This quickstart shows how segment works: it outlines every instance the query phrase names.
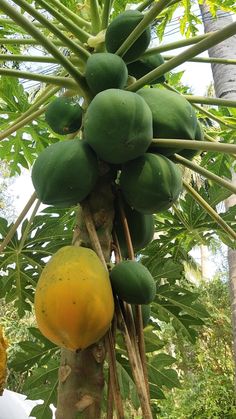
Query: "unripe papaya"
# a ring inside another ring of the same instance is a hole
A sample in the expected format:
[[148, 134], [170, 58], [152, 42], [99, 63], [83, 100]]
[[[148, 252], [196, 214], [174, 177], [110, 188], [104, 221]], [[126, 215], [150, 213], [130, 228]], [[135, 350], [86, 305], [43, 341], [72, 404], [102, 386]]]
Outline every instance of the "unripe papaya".
[[[144, 76], [148, 73], [157, 68], [162, 64], [164, 63], [164, 60], [161, 54], [157, 53], [155, 54], [146, 56], [146, 57], [141, 58], [138, 60], [128, 64], [127, 66], [129, 74], [137, 79], [139, 79]], [[164, 75], [160, 77], [152, 80], [152, 81], [146, 84], [151, 85], [152, 85], [165, 82], [165, 77]]]
[[120, 299], [131, 304], [148, 304], [154, 300], [156, 292], [156, 285], [154, 280], [151, 274], [147, 268], [139, 262], [128, 260], [121, 262], [114, 266], [110, 273], [111, 284], [114, 292]]
[[[128, 10], [115, 17], [109, 25], [106, 31], [105, 38], [105, 45], [108, 52], [115, 53], [135, 28], [142, 20], [144, 16], [142, 13], [137, 10]], [[142, 33], [125, 54], [122, 58], [127, 62], [133, 61], [138, 59], [144, 52], [147, 48], [150, 42], [151, 38], [151, 30], [149, 25]]]
[[32, 171], [32, 181], [38, 197], [42, 203], [49, 205], [54, 205], [60, 207], [68, 207], [80, 203], [92, 190], [98, 178], [98, 164], [96, 155], [86, 142], [75, 137], [75, 139], [55, 143], [44, 149], [35, 162]]
[[[186, 158], [187, 159], [191, 160], [202, 151], [197, 150], [185, 149], [178, 151], [178, 154]], [[202, 127], [200, 123], [198, 122], [195, 135], [195, 140], [199, 141], [203, 141], [204, 139], [204, 132]]]
[[135, 93], [117, 89], [109, 89], [97, 94], [91, 102], [86, 112], [84, 120], [84, 136], [86, 141], [94, 150], [101, 159], [107, 162], [117, 164], [129, 161], [143, 154], [152, 142], [152, 116], [149, 107], [141, 97]]
[[83, 112], [81, 107], [77, 101], [72, 98], [68, 97], [62, 97], [62, 96], [53, 100], [48, 106], [45, 113], [45, 118], [48, 124], [53, 131], [61, 135], [65, 135], [70, 133], [74, 133], [80, 129], [82, 121], [82, 116]]
[[[194, 140], [197, 127], [197, 118], [194, 110], [192, 106], [184, 97], [179, 94], [163, 89], [156, 88], [154, 89], [143, 88], [137, 92], [146, 102], [152, 111], [153, 123], [153, 137], [158, 138], [179, 139]], [[155, 147], [155, 152], [153, 148], [148, 151], [151, 151], [168, 156], [172, 155], [180, 150], [180, 148], [176, 147], [171, 148]]]
[[109, 279], [109, 274], [94, 251], [87, 248], [71, 246], [65, 246], [56, 252], [51, 258], [44, 268], [42, 272], [36, 287], [35, 298], [35, 313], [38, 326], [43, 335], [58, 346], [66, 348], [73, 351], [86, 348], [103, 337], [110, 325], [114, 311], [114, 304], [112, 291]]
[[109, 53], [95, 53], [90, 56], [87, 61], [85, 71], [85, 77], [88, 85], [92, 93], [95, 95], [101, 91], [112, 88], [123, 89], [127, 83], [128, 73], [127, 67], [125, 63], [122, 58], [117, 55]]
[[[133, 247], [135, 253], [147, 246], [153, 238], [154, 234], [154, 216], [151, 214], [143, 214], [130, 207], [125, 201], [124, 203], [124, 208], [125, 214], [128, 224]], [[125, 237], [121, 218], [119, 210], [116, 202], [116, 213], [114, 223], [114, 227], [118, 240], [121, 252], [123, 259], [128, 257], [127, 245]]]
[[150, 153], [145, 153], [144, 155], [124, 165], [123, 165], [120, 178], [120, 187], [125, 198], [131, 207], [140, 212], [146, 214], [151, 214], [167, 210], [177, 199], [182, 189], [182, 182], [181, 173], [178, 167], [174, 163], [164, 156]]

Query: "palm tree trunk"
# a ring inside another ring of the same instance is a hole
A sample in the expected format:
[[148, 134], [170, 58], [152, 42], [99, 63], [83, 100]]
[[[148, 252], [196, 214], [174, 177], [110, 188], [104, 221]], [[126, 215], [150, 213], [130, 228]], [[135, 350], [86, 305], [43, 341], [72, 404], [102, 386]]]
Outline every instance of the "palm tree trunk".
[[[232, 65], [212, 64], [212, 75], [213, 73], [214, 86], [216, 97], [236, 100], [236, 66]], [[236, 252], [228, 247], [229, 284], [230, 294], [231, 299], [232, 315], [233, 339], [234, 359], [235, 367], [236, 369]], [[232, 16], [228, 13], [218, 10], [215, 19], [211, 14], [208, 7], [204, 1], [203, 4], [199, 5], [204, 26], [205, 32], [212, 32], [221, 29], [232, 22]], [[210, 57], [225, 58], [236, 58], [236, 44], [235, 37], [231, 37], [207, 51]], [[226, 210], [227, 209], [236, 204], [236, 196], [234, 195], [225, 201]], [[232, 171], [232, 182], [236, 185], [236, 176], [233, 166]], [[235, 389], [236, 387], [236, 379], [235, 381]]]
[[[214, 83], [214, 86], [216, 97], [220, 98], [231, 99], [235, 100], [236, 96], [236, 65], [224, 65], [220, 64], [212, 63], [212, 71]], [[208, 7], [205, 2], [199, 5], [201, 12], [205, 32], [212, 32], [223, 28], [233, 22], [232, 17], [230, 14], [223, 11], [217, 11], [216, 18], [212, 17]], [[236, 58], [236, 44], [235, 37], [231, 37], [208, 50], [209, 57], [224, 58]]]

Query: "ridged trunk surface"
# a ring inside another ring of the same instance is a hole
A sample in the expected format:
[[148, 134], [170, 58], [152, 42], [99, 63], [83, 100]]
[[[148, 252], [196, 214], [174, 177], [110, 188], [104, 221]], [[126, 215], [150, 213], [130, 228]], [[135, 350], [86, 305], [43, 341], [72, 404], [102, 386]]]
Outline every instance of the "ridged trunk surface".
[[[61, 352], [61, 360], [59, 370], [58, 398], [56, 415], [56, 419], [99, 419], [101, 416], [101, 405], [103, 396], [104, 380], [103, 369], [106, 352], [104, 340], [101, 341], [78, 353], [63, 349]], [[110, 261], [111, 245], [111, 236], [114, 216], [113, 209], [113, 195], [111, 189], [111, 177], [109, 173], [101, 177], [96, 187], [89, 200], [89, 206], [101, 244], [105, 259], [108, 263]], [[80, 209], [76, 228], [74, 236], [73, 244], [77, 245], [81, 243], [87, 247], [92, 247], [83, 218], [83, 211]]]
[[[216, 97], [236, 100], [236, 66], [232, 65], [212, 64], [212, 70]], [[228, 247], [229, 284], [231, 301], [232, 313], [233, 339], [234, 359], [235, 367], [236, 369], [236, 252]], [[232, 17], [229, 13], [222, 11], [217, 11], [217, 19], [213, 18], [207, 5], [204, 2], [200, 7], [202, 18], [204, 24], [205, 32], [210, 32], [222, 29], [233, 22]], [[212, 48], [210, 48], [208, 52], [210, 57], [225, 58], [236, 59], [236, 41], [235, 36], [224, 41]], [[236, 204], [236, 195], [233, 195], [225, 201], [226, 209]], [[232, 168], [232, 182], [236, 185], [236, 176], [234, 170], [236, 168]], [[236, 378], [235, 380], [235, 390], [236, 388]]]

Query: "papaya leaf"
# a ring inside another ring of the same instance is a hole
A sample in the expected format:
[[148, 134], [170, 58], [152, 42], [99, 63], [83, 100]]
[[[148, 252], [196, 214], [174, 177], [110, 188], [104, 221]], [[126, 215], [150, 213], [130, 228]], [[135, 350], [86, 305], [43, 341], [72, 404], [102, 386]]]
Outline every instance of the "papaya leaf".
[[54, 358], [58, 363], [58, 354], [59, 350], [57, 346], [52, 343], [42, 335], [38, 329], [31, 327], [28, 330], [33, 339], [17, 343], [17, 349], [12, 356], [8, 366], [16, 371], [26, 372], [31, 369], [37, 365], [40, 366], [45, 366], [50, 359]]
[[[0, 256], [0, 270], [4, 273], [0, 279], [0, 296], [6, 298], [6, 302], [13, 301], [18, 310], [19, 317], [22, 317], [26, 311], [31, 311], [34, 293], [37, 281], [47, 259], [57, 250], [64, 245], [70, 244], [74, 220], [71, 216], [73, 210], [69, 211], [53, 208], [51, 209], [46, 209], [39, 215], [35, 217], [30, 227], [29, 233], [22, 247], [21, 244], [22, 235], [26, 226], [27, 220], [22, 226], [22, 232], [17, 231], [4, 251]], [[6, 227], [6, 223], [0, 219], [0, 235], [4, 238], [7, 232]], [[60, 215], [60, 223], [57, 221]]]
[[150, 382], [160, 388], [165, 387], [169, 389], [176, 387], [180, 388], [180, 384], [177, 372], [173, 369], [165, 368], [165, 367], [173, 364], [176, 360], [170, 356], [165, 354], [156, 354], [151, 357], [148, 361], [148, 373]]
[[117, 369], [118, 378], [121, 394], [122, 400], [126, 400], [130, 402], [135, 409], [139, 409], [139, 400], [135, 384], [131, 375], [127, 371], [124, 367], [124, 364], [126, 364], [126, 369], [128, 366], [128, 361], [124, 359], [120, 363], [121, 359], [118, 360], [120, 361], [116, 363]]
[[23, 390], [29, 399], [34, 400], [43, 400], [43, 403], [38, 405], [33, 408], [31, 412], [31, 416], [36, 416], [37, 419], [52, 419], [52, 411], [50, 407], [51, 403], [52, 404], [56, 405], [57, 396], [58, 376], [58, 361], [53, 360], [49, 360], [46, 366], [34, 369], [31, 376], [27, 378], [24, 384]]
[[154, 278], [157, 284], [159, 284], [162, 279], [165, 279], [172, 283], [181, 278], [183, 273], [184, 268], [182, 264], [175, 262], [170, 258], [162, 259], [161, 261], [157, 256], [157, 258], [150, 262], [146, 261], [145, 265], [149, 270]]
[[144, 330], [144, 334], [145, 344], [146, 353], [149, 353], [160, 350], [161, 349], [165, 346], [165, 342], [159, 338], [157, 333], [156, 332], [159, 327], [157, 323], [152, 322], [152, 325], [147, 326]]

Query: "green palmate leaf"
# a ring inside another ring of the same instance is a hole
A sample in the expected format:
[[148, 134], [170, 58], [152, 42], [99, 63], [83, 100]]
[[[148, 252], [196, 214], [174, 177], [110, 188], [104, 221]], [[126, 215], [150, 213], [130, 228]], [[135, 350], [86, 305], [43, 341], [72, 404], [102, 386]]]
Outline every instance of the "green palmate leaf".
[[[46, 260], [57, 250], [62, 246], [71, 243], [71, 239], [73, 220], [71, 213], [53, 208], [48, 208], [40, 215], [35, 217], [30, 229], [28, 236], [22, 247], [21, 240], [27, 221], [23, 224], [21, 233], [15, 234], [9, 244], [0, 256], [0, 270], [5, 273], [0, 280], [0, 295], [5, 298], [7, 302], [13, 301], [18, 310], [19, 315], [22, 317], [26, 311], [30, 311], [36, 284]], [[5, 238], [7, 231], [5, 220], [0, 219], [0, 235]], [[58, 218], [60, 214], [60, 223], [58, 223]]]
[[157, 323], [158, 322], [152, 322], [152, 325], [146, 327], [144, 331], [145, 346], [146, 352], [147, 353], [149, 353], [157, 351], [161, 349], [165, 346], [165, 342], [158, 337], [158, 333], [157, 330], [160, 329], [160, 328]]
[[165, 367], [173, 365], [176, 361], [177, 360], [173, 357], [164, 353], [157, 353], [159, 354], [155, 355], [155, 364], [161, 366], [161, 368], [165, 368]]
[[[0, 76], [0, 103], [3, 114], [5, 111], [9, 115], [14, 119], [22, 113], [28, 109], [29, 105], [28, 101], [28, 97], [22, 86], [17, 79]], [[9, 116], [8, 123], [9, 123], [11, 119]]]
[[[159, 358], [159, 354], [155, 355], [149, 360], [148, 365], [148, 371], [150, 382], [160, 388], [166, 387], [169, 389], [171, 389], [175, 387], [180, 387], [180, 383], [179, 381], [177, 372], [173, 369], [165, 368], [165, 363], [163, 366], [161, 363], [162, 356], [160, 357]], [[175, 361], [171, 356], [169, 360], [169, 365], [173, 364]], [[167, 356], [166, 354], [165, 361], [167, 361], [168, 354]]]
[[157, 287], [157, 301], [165, 300], [165, 303], [171, 303], [181, 309], [181, 311], [189, 314], [197, 318], [199, 317], [202, 318], [208, 317], [209, 315], [203, 306], [196, 302], [199, 295], [181, 287], [176, 286], [174, 287], [167, 284]]
[[58, 353], [59, 349], [52, 343], [41, 334], [38, 329], [31, 327], [27, 329], [32, 337], [31, 340], [20, 342], [18, 344], [19, 350], [17, 350], [9, 363], [9, 368], [11, 368], [15, 371], [22, 371], [20, 372], [28, 371], [36, 366], [43, 366], [47, 365], [47, 362], [53, 358], [58, 362]]
[[157, 257], [154, 259], [150, 260], [146, 259], [146, 262], [144, 258], [144, 263], [152, 274], [157, 284], [159, 284], [161, 280], [165, 279], [170, 283], [174, 282], [182, 277], [183, 272], [184, 268], [182, 264], [175, 262], [170, 258], [163, 259], [161, 259]]
[[[128, 361], [124, 359], [119, 358], [119, 362], [116, 363], [117, 368], [117, 372], [119, 383], [121, 394], [122, 400], [127, 400], [131, 402], [132, 406], [136, 409], [138, 409], [139, 405], [139, 401], [138, 396], [133, 378], [131, 377], [130, 372], [128, 373], [126, 369], [129, 365]], [[126, 368], [123, 366], [126, 365]]]
[[203, 306], [196, 301], [198, 297], [197, 294], [178, 286], [170, 286], [167, 284], [157, 287], [157, 295], [153, 304], [153, 316], [156, 316], [160, 320], [166, 322], [172, 321], [172, 324], [176, 331], [181, 330], [184, 335], [191, 341], [194, 342], [197, 335], [196, 331], [193, 326], [203, 325], [204, 323], [203, 319], [209, 316], [209, 314]]
[[30, 400], [43, 400], [43, 404], [35, 407], [32, 412], [32, 416], [43, 419], [47, 418], [52, 419], [52, 412], [49, 406], [56, 403], [58, 379], [59, 355], [59, 348], [42, 336], [38, 329], [32, 327], [28, 329], [32, 339], [28, 341], [23, 341], [18, 344], [20, 350], [15, 352], [9, 363], [10, 370], [22, 372], [26, 372], [29, 374], [26, 379], [23, 386], [23, 391]]
[[232, 157], [226, 154], [222, 154], [212, 153], [211, 152], [206, 154], [203, 158], [201, 162], [201, 166], [203, 167], [207, 167], [211, 172], [223, 177], [225, 177], [231, 180], [232, 174], [230, 169], [232, 165]]
[[44, 400], [43, 404], [40, 404], [34, 407], [31, 412], [31, 416], [35, 416], [39, 419], [52, 419], [52, 411], [50, 407], [51, 403], [52, 404], [56, 405], [57, 396], [58, 376], [58, 361], [49, 360], [46, 366], [35, 369], [32, 374], [25, 382], [23, 390], [31, 400]]
[[161, 42], [163, 38], [167, 24], [171, 21], [174, 13], [179, 6], [179, 4], [177, 3], [170, 6], [158, 16], [158, 23], [156, 28], [156, 32], [158, 37]]

